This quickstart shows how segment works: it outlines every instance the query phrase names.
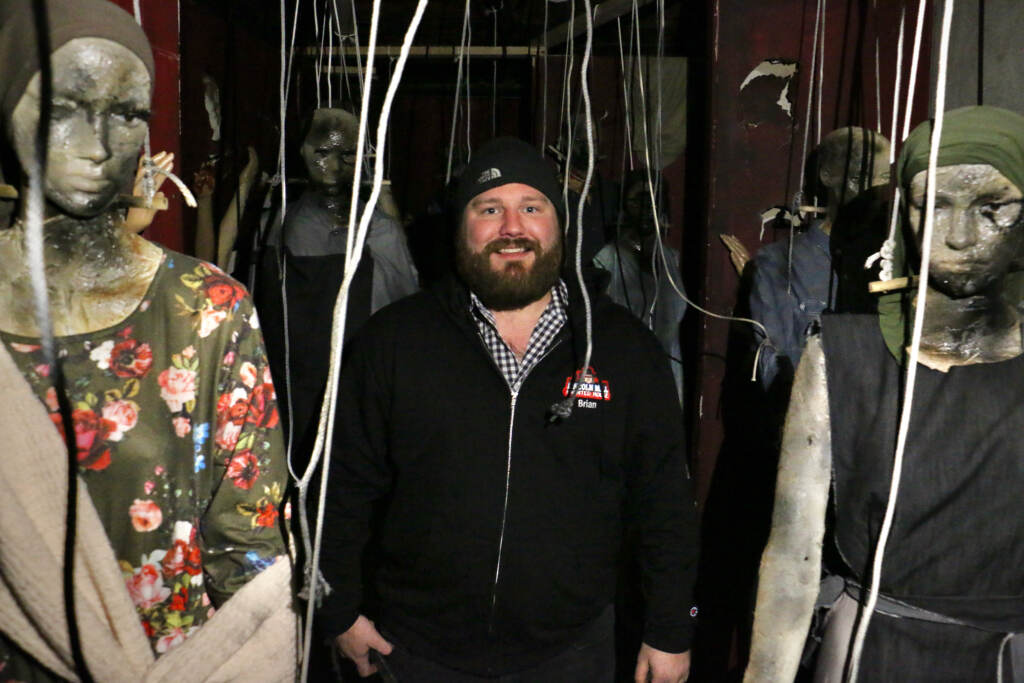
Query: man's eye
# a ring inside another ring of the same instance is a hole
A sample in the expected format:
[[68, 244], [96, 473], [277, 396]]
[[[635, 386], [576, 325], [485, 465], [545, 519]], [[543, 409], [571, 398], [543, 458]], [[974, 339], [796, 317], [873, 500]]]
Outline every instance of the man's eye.
[[536, 213], [538, 210], [538, 208], [533, 206], [526, 206], [528, 207], [524, 207], [524, 211], [525, 211], [529, 213]]

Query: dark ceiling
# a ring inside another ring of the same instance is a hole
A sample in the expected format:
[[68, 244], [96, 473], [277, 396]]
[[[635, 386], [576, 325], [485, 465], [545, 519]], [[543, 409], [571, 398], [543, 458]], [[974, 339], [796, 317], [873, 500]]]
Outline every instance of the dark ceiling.
[[[584, 41], [584, 5], [582, 0], [472, 0], [470, 12], [471, 45], [528, 46], [543, 45], [547, 25], [549, 54], [560, 54], [566, 51], [566, 31], [575, 2], [576, 52], [581, 51]], [[314, 28], [316, 24], [314, 14], [322, 23], [325, 9], [333, 14], [335, 6], [343, 28], [341, 34], [352, 34], [353, 7], [361, 45], [367, 44], [373, 0], [299, 0], [297, 47], [319, 46]], [[234, 24], [264, 35], [268, 41], [280, 42], [280, 3], [269, 0], [195, 0], [198, 4], [207, 5], [228, 16]], [[414, 42], [420, 46], [457, 46], [461, 39], [465, 3], [460, 0], [432, 0], [427, 6]], [[696, 42], [686, 33], [704, 29], [693, 6], [701, 4], [690, 0], [662, 0], [665, 20], [664, 51], [666, 55], [690, 56], [688, 47]], [[618, 55], [618, 32], [620, 23], [624, 41], [628, 41], [634, 0], [607, 0], [591, 4], [597, 8], [594, 54]], [[417, 0], [381, 0], [378, 45], [400, 45], [417, 4]], [[643, 51], [649, 55], [655, 53], [658, 37], [658, 0], [636, 0]], [[296, 0], [285, 0], [289, 26], [294, 15]], [[497, 31], [495, 36], [495, 10], [497, 15]]]

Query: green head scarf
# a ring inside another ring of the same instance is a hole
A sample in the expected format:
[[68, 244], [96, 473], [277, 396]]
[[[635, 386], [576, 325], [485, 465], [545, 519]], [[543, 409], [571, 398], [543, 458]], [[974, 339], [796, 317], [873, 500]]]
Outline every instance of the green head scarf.
[[[945, 113], [938, 158], [938, 167], [967, 164], [987, 164], [993, 166], [1024, 192], [1024, 117], [1012, 111], [989, 106], [971, 106]], [[933, 125], [930, 120], [917, 126], [904, 143], [894, 169], [895, 181], [901, 189], [901, 206], [897, 208], [900, 222], [894, 237], [893, 275], [898, 278], [910, 271], [917, 271], [915, 266], [906, 262], [903, 223], [909, 185], [915, 175], [927, 169]], [[887, 347], [897, 360], [901, 360], [909, 334], [909, 305], [913, 298], [913, 292], [906, 291], [882, 295], [878, 301], [879, 322]]]

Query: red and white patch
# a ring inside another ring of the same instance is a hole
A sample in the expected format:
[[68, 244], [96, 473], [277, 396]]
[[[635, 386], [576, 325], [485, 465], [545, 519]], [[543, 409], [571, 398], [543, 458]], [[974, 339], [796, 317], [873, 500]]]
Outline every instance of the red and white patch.
[[611, 401], [611, 395], [610, 386], [608, 380], [601, 380], [592, 366], [585, 373], [581, 374], [582, 371], [576, 371], [575, 375], [567, 378], [562, 390], [563, 396], [568, 396], [575, 385], [575, 391], [574, 396], [577, 400], [577, 406], [583, 408], [596, 408], [599, 401]]

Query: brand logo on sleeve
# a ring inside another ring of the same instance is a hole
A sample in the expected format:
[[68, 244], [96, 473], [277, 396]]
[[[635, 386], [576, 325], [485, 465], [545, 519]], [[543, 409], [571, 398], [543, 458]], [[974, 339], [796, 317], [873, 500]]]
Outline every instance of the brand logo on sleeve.
[[578, 370], [573, 376], [567, 377], [561, 393], [567, 398], [575, 386], [576, 407], [585, 408], [596, 408], [599, 401], [611, 401], [611, 395], [609, 381], [600, 379], [593, 367], [588, 367], [586, 374]]

